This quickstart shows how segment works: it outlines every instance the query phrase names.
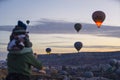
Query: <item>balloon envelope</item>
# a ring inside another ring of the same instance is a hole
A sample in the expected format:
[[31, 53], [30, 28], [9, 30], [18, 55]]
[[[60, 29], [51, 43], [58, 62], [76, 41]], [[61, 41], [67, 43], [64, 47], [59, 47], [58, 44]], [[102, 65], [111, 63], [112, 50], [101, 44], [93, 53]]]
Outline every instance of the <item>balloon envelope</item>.
[[105, 19], [105, 17], [106, 17], [104, 12], [102, 11], [96, 11], [92, 14], [92, 18], [94, 22], [95, 22], [98, 27], [99, 29]]
[[82, 27], [82, 25], [80, 23], [76, 23], [74, 26], [75, 29], [78, 33], [79, 31]]
[[46, 48], [46, 52], [49, 53], [51, 52], [51, 48]]
[[83, 46], [82, 42], [75, 42], [74, 45], [75, 49], [79, 52], [79, 51], [82, 47]]
[[117, 60], [115, 59], [111, 59], [109, 63], [111, 66], [115, 66], [117, 64]]
[[31, 22], [28, 20], [26, 20], [26, 23], [29, 24]]
[[88, 71], [84, 73], [84, 77], [88, 78], [92, 78], [94, 76], [93, 72], [89, 71]]

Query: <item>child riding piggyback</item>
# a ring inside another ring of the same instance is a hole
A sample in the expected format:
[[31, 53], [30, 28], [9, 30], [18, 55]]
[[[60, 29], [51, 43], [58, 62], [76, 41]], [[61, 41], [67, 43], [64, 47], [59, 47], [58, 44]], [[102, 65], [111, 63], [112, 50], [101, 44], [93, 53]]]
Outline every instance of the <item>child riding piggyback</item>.
[[28, 32], [26, 31], [27, 27], [22, 21], [18, 21], [18, 23], [13, 30], [11, 35], [10, 38], [10, 42], [8, 44], [8, 48], [7, 46], [8, 51], [22, 51], [22, 52], [27, 50], [28, 52], [30, 47], [31, 48], [32, 47], [32, 43], [30, 42]]

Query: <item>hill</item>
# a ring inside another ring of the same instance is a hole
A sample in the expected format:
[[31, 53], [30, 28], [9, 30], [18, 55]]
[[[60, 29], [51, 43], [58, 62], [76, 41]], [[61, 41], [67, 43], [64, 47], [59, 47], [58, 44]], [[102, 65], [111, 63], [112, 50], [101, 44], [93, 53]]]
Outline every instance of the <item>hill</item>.
[[49, 56], [49, 54], [44, 55], [46, 54], [42, 55], [38, 55], [38, 59], [43, 62], [44, 65], [49, 66], [47, 65], [58, 66], [67, 65], [78, 66], [87, 64], [90, 65], [96, 65], [109, 63], [109, 60], [114, 59], [118, 59], [119, 61], [120, 57], [120, 52], [118, 51], [114, 52], [84, 52], [76, 53], [72, 53], [60, 54], [62, 55], [58, 54], [52, 54], [52, 52]]

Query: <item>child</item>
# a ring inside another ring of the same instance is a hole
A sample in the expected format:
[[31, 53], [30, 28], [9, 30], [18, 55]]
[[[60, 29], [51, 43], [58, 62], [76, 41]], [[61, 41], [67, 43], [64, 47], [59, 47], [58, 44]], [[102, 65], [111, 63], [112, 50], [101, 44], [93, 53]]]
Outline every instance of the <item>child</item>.
[[13, 39], [9, 42], [8, 46], [8, 50], [21, 50], [26, 46], [25, 43], [26, 38], [28, 38], [27, 34], [25, 33], [13, 33], [12, 36], [13, 34]]
[[26, 28], [27, 26], [23, 23], [20, 21], [18, 21], [18, 25], [14, 27], [16, 28], [13, 29], [13, 31], [10, 37], [10, 42], [8, 44], [8, 48], [7, 46], [8, 51], [15, 50], [21, 50], [25, 47], [32, 47], [27, 44], [29, 40], [28, 32], [26, 32]]

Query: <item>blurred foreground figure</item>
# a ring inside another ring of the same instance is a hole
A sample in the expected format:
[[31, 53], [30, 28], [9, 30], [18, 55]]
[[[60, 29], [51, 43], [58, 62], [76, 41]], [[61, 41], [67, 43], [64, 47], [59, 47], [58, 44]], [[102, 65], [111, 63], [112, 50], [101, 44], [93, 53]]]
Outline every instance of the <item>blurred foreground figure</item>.
[[[33, 54], [32, 48], [32, 44], [29, 39], [29, 37], [26, 31], [27, 27], [22, 21], [18, 21], [17, 27], [14, 28], [12, 33], [10, 37], [10, 41], [8, 45], [8, 49], [7, 49], [9, 53], [8, 52], [7, 58], [8, 74], [6, 78], [6, 80], [30, 80], [31, 73], [32, 69], [31, 71], [31, 66], [33, 66], [40, 70], [42, 70], [42, 66], [41, 62], [37, 61], [37, 60]], [[22, 35], [24, 37], [18, 37]]]

